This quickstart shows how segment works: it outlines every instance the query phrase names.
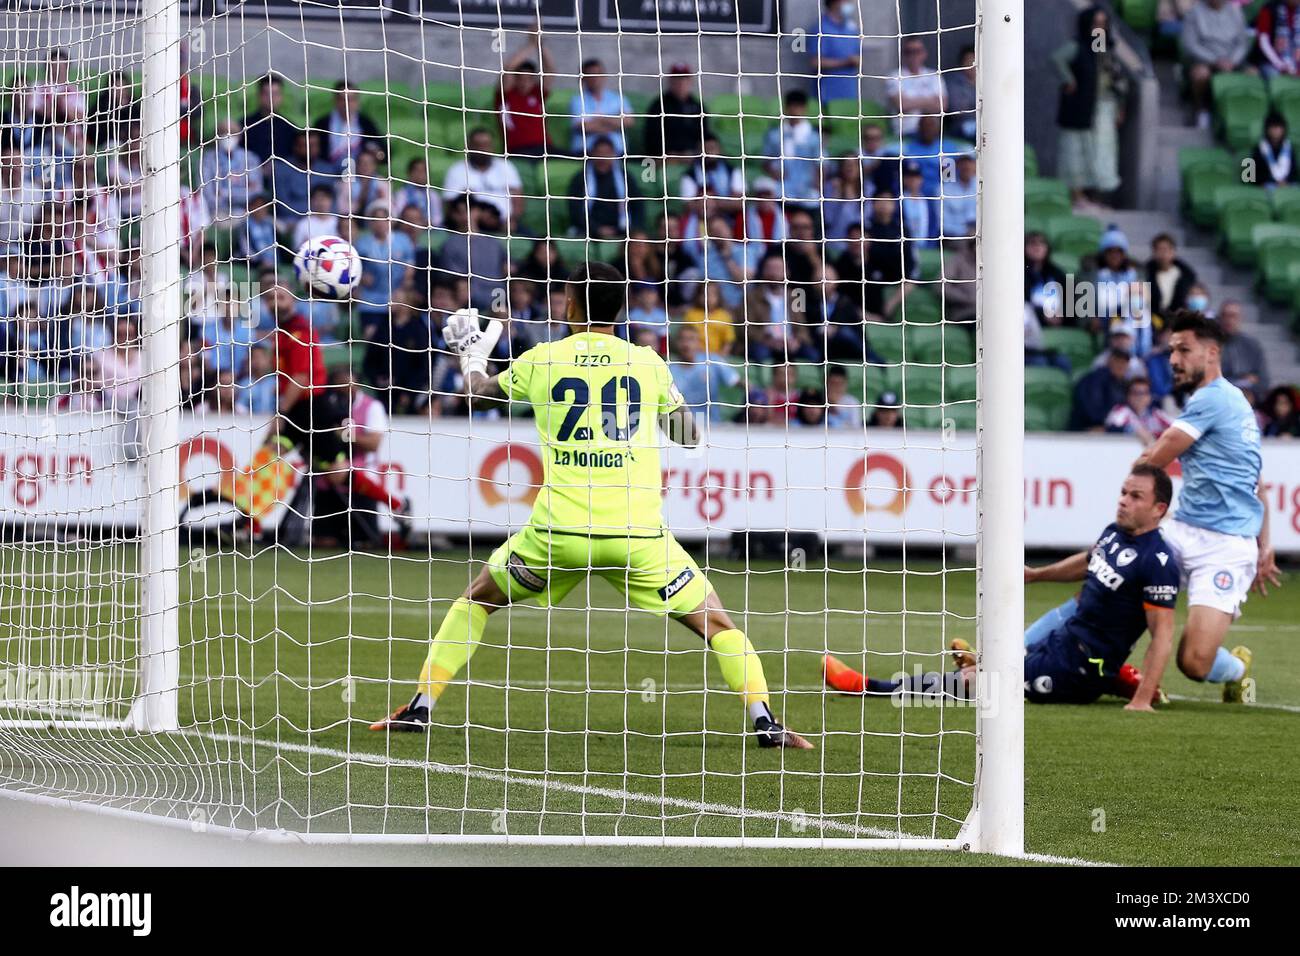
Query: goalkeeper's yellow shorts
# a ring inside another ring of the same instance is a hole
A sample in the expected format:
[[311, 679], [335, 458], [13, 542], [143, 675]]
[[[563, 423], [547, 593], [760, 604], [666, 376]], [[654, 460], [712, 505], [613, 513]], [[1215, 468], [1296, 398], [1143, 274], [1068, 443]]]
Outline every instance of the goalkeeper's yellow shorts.
[[605, 579], [626, 597], [628, 606], [675, 616], [696, 610], [714, 589], [698, 566], [667, 529], [658, 538], [601, 537], [558, 533], [527, 525], [495, 550], [488, 561], [489, 573], [511, 602], [534, 600], [545, 607], [559, 604], [571, 590], [591, 574]]

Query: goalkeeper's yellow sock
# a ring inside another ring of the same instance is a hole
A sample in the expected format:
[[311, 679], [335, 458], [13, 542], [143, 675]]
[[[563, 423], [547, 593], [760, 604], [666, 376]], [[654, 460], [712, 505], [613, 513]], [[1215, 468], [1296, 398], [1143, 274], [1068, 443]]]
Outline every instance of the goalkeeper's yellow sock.
[[431, 708], [445, 691], [449, 683], [467, 663], [479, 646], [488, 617], [487, 608], [462, 596], [455, 601], [448, 611], [431, 645], [420, 675], [419, 705]]
[[735, 628], [715, 633], [708, 642], [730, 689], [741, 695], [747, 710], [752, 718], [763, 716], [771, 717], [768, 688], [761, 662], [753, 646], [742, 631]]

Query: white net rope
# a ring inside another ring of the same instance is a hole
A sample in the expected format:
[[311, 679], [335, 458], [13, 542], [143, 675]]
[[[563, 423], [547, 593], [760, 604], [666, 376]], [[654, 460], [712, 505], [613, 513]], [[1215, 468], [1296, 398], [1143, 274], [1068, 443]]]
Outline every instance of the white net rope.
[[[141, 66], [148, 27], [133, 4], [113, 11], [8, 0], [4, 14], [0, 213], [6, 404], [0, 416], [4, 543], [0, 548], [0, 784], [9, 789], [135, 809], [210, 825], [337, 833], [691, 837], [954, 837], [970, 809], [975, 769], [975, 708], [959, 694], [913, 699], [837, 694], [822, 683], [827, 653], [874, 678], [951, 670], [948, 643], [975, 634], [975, 191], [974, 6], [880, 9], [753, 2], [644, 16], [654, 5], [592, 0], [541, 3], [540, 33], [523, 5], [294, 3], [187, 9], [182, 36], [180, 250], [141, 250]], [[554, 607], [518, 604], [491, 616], [475, 654], [434, 708], [429, 734], [372, 734], [367, 725], [410, 699], [442, 619], [494, 549], [528, 522], [544, 469], [532, 411], [524, 401], [471, 404], [442, 334], [449, 313], [467, 305], [506, 323], [489, 371], [565, 334], [565, 278], [581, 262], [611, 262], [630, 280], [624, 336], [661, 354], [708, 437], [699, 449], [635, 446], [662, 459], [663, 517], [759, 653], [776, 715], [817, 744], [810, 753], [759, 750], [746, 713], [697, 635], [601, 582], [622, 571], [599, 565]], [[180, 733], [141, 734], [120, 726], [140, 691], [141, 580], [140, 317], [142, 257], [180, 254], [181, 421], [178, 435]], [[344, 302], [308, 290], [294, 270], [294, 251], [325, 235], [354, 245], [364, 280]]]

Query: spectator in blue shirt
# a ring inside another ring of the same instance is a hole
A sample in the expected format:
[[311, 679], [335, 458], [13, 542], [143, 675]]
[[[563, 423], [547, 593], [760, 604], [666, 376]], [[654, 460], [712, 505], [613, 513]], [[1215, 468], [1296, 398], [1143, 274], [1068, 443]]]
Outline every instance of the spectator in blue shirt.
[[685, 403], [697, 416], [706, 417], [711, 422], [722, 422], [726, 406], [720, 399], [723, 389], [738, 385], [740, 378], [739, 373], [729, 364], [710, 360], [703, 352], [700, 334], [694, 326], [684, 326], [677, 332], [674, 345], [676, 359], [669, 364], [674, 383], [683, 396]]
[[925, 190], [929, 195], [939, 195], [945, 168], [951, 169], [957, 155], [969, 151], [969, 144], [942, 136], [942, 121], [938, 116], [929, 115], [918, 118], [916, 135], [904, 141], [902, 155], [904, 161], [915, 160], [921, 167]]
[[608, 137], [615, 149], [615, 154], [621, 156], [627, 151], [624, 136], [625, 116], [633, 112], [627, 99], [617, 92], [607, 87], [608, 80], [603, 63], [597, 59], [588, 59], [582, 63], [581, 89], [572, 98], [569, 111], [573, 133], [571, 147], [576, 156], [588, 155], [601, 137]]
[[218, 124], [216, 143], [204, 153], [201, 166], [202, 179], [205, 184], [204, 196], [212, 211], [215, 222], [237, 222], [245, 217], [251, 197], [263, 191], [262, 159], [240, 145], [241, 128], [237, 121], [227, 119]]
[[327, 171], [319, 156], [319, 140], [316, 133], [300, 131], [295, 135], [292, 158], [275, 157], [270, 164], [271, 193], [275, 196], [277, 205], [275, 216], [278, 230], [285, 235], [291, 235], [300, 219], [309, 213], [312, 187], [323, 186], [332, 193], [334, 178]]
[[354, 247], [363, 261], [362, 279], [357, 294], [360, 312], [363, 318], [387, 311], [394, 293], [401, 288], [415, 261], [415, 250], [409, 237], [403, 232], [392, 230], [389, 206], [383, 202], [375, 202], [366, 211], [366, 228], [354, 242]]
[[924, 179], [920, 165], [914, 161], [910, 160], [903, 164], [902, 176], [901, 215], [904, 238], [916, 241], [916, 247], [929, 247], [934, 245], [934, 239], [937, 234], [938, 202], [933, 193], [925, 192]]
[[236, 409], [242, 412], [259, 415], [274, 414], [277, 410], [278, 381], [273, 350], [269, 345], [257, 345], [250, 350], [246, 369], [236, 382]]
[[272, 199], [269, 195], [259, 194], [250, 201], [248, 216], [235, 233], [235, 251], [237, 256], [247, 261], [251, 268], [275, 268], [277, 264], [277, 244]]
[[818, 76], [818, 97], [823, 105], [835, 100], [857, 100], [859, 93], [859, 76], [861, 45], [861, 31], [857, 23], [857, 0], [824, 0], [824, 11], [810, 51], [812, 72]]
[[954, 176], [945, 178], [941, 184], [941, 235], [945, 238], [959, 238], [974, 234], [977, 214], [977, 195], [976, 162], [973, 153], [965, 152], [956, 156]]
[[733, 313], [742, 306], [745, 296], [745, 284], [753, 275], [762, 251], [762, 244], [736, 240], [730, 221], [725, 215], [712, 215], [706, 223], [706, 237], [695, 245], [695, 270], [701, 278], [717, 282], [725, 307]]
[[787, 202], [809, 205], [816, 204], [820, 199], [822, 190], [821, 173], [822, 147], [820, 135], [807, 117], [808, 96], [800, 90], [791, 90], [785, 95], [782, 122], [768, 132], [762, 145], [767, 172], [782, 185], [782, 198]]

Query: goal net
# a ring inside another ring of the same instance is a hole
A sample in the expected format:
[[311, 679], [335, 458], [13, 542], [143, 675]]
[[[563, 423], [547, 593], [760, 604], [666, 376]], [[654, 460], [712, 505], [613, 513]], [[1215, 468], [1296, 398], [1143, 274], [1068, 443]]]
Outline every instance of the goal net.
[[[231, 832], [289, 830], [307, 839], [704, 843], [1022, 849], [1020, 682], [1022, 81], [1020, 4], [1009, 0], [932, 4], [635, 3], [624, 0], [212, 3], [9, 1], [3, 15], [0, 169], [0, 320], [5, 331], [0, 443], [0, 792]], [[661, 355], [704, 437], [688, 448], [638, 422], [626, 378], [589, 402], [559, 388], [553, 399], [573, 416], [567, 463], [590, 471], [589, 573], [511, 556], [496, 583], [550, 596], [495, 609], [479, 634], [461, 596], [502, 542], [528, 524], [556, 451], [526, 400], [474, 400], [443, 337], [449, 313], [468, 306], [505, 323], [488, 372], [501, 373], [529, 348], [568, 336], [565, 279], [579, 264], [612, 263], [628, 280], [620, 336]], [[660, 587], [631, 588], [627, 568], [597, 559], [597, 500], [615, 464], [593, 432], [603, 429], [630, 457], [659, 455], [663, 524], [686, 551]], [[662, 611], [698, 572], [754, 651], [737, 694], [725, 653]], [[350, 243], [362, 267], [357, 286], [309, 284], [294, 253], [323, 236]], [[773, 716], [816, 749], [761, 748], [752, 723], [761, 668]], [[426, 733], [380, 733], [369, 726], [423, 692], [436, 698]], [[877, 682], [864, 694], [826, 686], [828, 657]], [[952, 641], [970, 644], [978, 670], [957, 671]]]

